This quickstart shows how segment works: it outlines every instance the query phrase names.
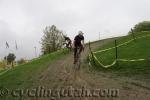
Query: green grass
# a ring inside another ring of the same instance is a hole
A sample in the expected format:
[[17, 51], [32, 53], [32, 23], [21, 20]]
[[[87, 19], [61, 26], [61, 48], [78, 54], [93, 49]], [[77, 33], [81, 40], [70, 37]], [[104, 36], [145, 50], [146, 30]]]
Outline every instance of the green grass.
[[[117, 75], [132, 77], [140, 79], [150, 80], [149, 75], [150, 77], [150, 60], [146, 60], [148, 61], [134, 62], [118, 62], [119, 64], [119, 66], [117, 66], [115, 65], [110, 68], [106, 69], [101, 67], [97, 62], [96, 66], [97, 68], [101, 69], [101, 71], [109, 72], [114, 73]], [[121, 59], [126, 59], [130, 60], [135, 59], [143, 59], [150, 58], [150, 36], [149, 37], [141, 38], [134, 41], [133, 41], [127, 45], [124, 45], [120, 47], [118, 47], [118, 58]], [[115, 49], [111, 49], [111, 50], [95, 54], [99, 61], [101, 61], [104, 65], [108, 65], [112, 63], [115, 59]], [[118, 45], [123, 43], [131, 39], [132, 39], [132, 35], [128, 35], [128, 36], [121, 37], [117, 39], [117, 43]], [[100, 48], [97, 51], [109, 48], [114, 47], [114, 42], [110, 42], [112, 43], [109, 43]], [[150, 33], [150, 32], [142, 32], [140, 33], [135, 33], [135, 36], [138, 37], [144, 36], [146, 35], [150, 35]]]
[[6, 70], [1, 69], [3, 70], [0, 70], [0, 73], [4, 72]]
[[[117, 40], [117, 44], [121, 44], [131, 39], [133, 39], [133, 35], [131, 34], [126, 36], [120, 37], [118, 37]], [[104, 46], [99, 48], [98, 50], [97, 48], [97, 51], [105, 49], [110, 48], [115, 46], [114, 42], [110, 42], [112, 43], [109, 43], [105, 45]], [[147, 35], [150, 35], [150, 32], [141, 32], [139, 33], [135, 33], [135, 37], [139, 37]]]
[[[40, 57], [42, 58], [36, 59], [26, 64], [18, 66], [10, 70], [6, 73], [0, 76], [0, 88], [6, 88], [10, 90], [14, 89], [23, 88], [23, 89], [29, 87], [38, 75], [39, 74], [48, 67], [48, 65], [56, 59], [60, 59], [61, 57], [65, 56], [65, 55], [62, 50], [60, 51], [59, 51]], [[67, 53], [67, 51], [64, 52]]]

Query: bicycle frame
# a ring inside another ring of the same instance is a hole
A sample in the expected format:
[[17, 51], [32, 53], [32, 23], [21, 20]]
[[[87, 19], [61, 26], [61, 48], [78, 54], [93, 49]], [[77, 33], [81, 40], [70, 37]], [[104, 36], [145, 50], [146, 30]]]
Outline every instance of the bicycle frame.
[[75, 60], [76, 61], [75, 65], [75, 69], [78, 70], [80, 69], [81, 61], [81, 60], [80, 47], [77, 47], [77, 50]]

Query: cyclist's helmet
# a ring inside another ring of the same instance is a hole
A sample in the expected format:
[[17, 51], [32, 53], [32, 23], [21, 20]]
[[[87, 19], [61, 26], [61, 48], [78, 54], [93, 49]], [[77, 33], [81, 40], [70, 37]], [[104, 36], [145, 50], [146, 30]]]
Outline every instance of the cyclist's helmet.
[[79, 35], [83, 35], [84, 33], [81, 31], [78, 32]]

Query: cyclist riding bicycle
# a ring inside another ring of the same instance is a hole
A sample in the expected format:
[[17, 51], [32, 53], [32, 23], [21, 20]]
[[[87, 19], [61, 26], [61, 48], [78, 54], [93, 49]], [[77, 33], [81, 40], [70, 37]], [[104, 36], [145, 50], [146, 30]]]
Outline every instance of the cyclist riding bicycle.
[[83, 34], [85, 34], [81, 31], [79, 31], [77, 36], [75, 36], [73, 44], [74, 48], [74, 65], [76, 62], [76, 57], [77, 49], [79, 48], [80, 49], [79, 53], [81, 53], [84, 49], [84, 38]]
[[66, 47], [70, 49], [72, 48], [72, 42], [70, 38], [66, 36], [64, 36], [65, 41], [66, 43]]

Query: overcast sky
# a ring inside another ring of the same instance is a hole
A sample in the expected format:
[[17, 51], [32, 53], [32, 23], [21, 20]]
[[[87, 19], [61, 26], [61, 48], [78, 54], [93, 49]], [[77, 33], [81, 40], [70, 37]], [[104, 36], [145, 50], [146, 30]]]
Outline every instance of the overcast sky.
[[[99, 31], [102, 38], [106, 38], [116, 36], [126, 35], [130, 28], [139, 22], [146, 20], [150, 20], [150, 0], [0, 0], [0, 58], [2, 58], [9, 52], [14, 52], [17, 56], [18, 60], [20, 58], [32, 59], [31, 58], [35, 57], [34, 47], [36, 46], [38, 54], [40, 53], [40, 46], [39, 42], [43, 34], [42, 32], [45, 26], [51, 25], [55, 25], [61, 30], [65, 31], [72, 40], [79, 30], [82, 30], [85, 34], [85, 41], [91, 41], [99, 39]], [[6, 48], [5, 44], [7, 40], [10, 46], [9, 50], [4, 48]], [[15, 49], [15, 41], [17, 42], [18, 48], [17, 52]]]

